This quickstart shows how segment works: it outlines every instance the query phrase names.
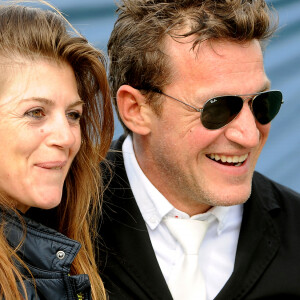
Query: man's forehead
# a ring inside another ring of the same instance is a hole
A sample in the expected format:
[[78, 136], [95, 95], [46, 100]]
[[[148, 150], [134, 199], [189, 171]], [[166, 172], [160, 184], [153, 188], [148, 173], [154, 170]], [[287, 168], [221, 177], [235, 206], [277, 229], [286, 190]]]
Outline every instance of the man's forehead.
[[250, 93], [259, 91], [268, 79], [265, 73], [263, 63], [263, 57], [260, 45], [257, 40], [241, 43], [223, 40], [206, 41], [201, 43], [196, 48], [192, 49], [193, 41], [185, 43], [180, 43], [170, 37], [166, 42], [165, 52], [169, 59], [169, 67], [172, 78], [172, 83], [182, 90], [183, 89], [187, 92], [196, 86], [203, 94], [207, 88], [207, 93], [211, 96], [212, 90], [217, 91], [217, 94], [237, 94]]
[[210, 59], [219, 59], [223, 57], [226, 58], [231, 55], [232, 51], [236, 51], [242, 56], [247, 56], [248, 51], [252, 51], [253, 45], [256, 45], [257, 49], [262, 52], [261, 46], [258, 40], [255, 39], [247, 41], [235, 41], [223, 39], [212, 39], [203, 41], [198, 43], [195, 46], [194, 43], [197, 37], [195, 36], [182, 37], [182, 38], [167, 35], [163, 42], [163, 50], [167, 56], [176, 58], [177, 57], [182, 58], [184, 53], [186, 57], [187, 53], [188, 54], [198, 60], [206, 60], [209, 53]]
[[190, 37], [180, 39], [182, 40], [174, 39], [170, 36], [165, 39], [163, 50], [169, 60], [169, 66], [173, 72], [179, 71], [181, 69], [189, 71], [196, 66], [202, 65], [206, 67], [213, 68], [214, 64], [217, 68], [225, 68], [229, 67], [233, 68], [233, 73], [235, 66], [239, 68], [238, 64], [242, 64], [251, 69], [253, 65], [263, 65], [263, 57], [260, 44], [257, 40], [248, 41], [241, 43], [224, 40], [210, 40], [204, 41], [193, 47], [194, 38]]

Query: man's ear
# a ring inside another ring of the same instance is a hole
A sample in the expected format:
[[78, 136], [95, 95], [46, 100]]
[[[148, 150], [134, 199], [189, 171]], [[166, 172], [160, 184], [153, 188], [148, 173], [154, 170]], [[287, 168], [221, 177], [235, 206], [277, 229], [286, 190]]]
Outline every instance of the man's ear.
[[150, 117], [149, 115], [152, 111], [148, 104], [146, 102], [146, 98], [142, 95], [140, 91], [128, 85], [122, 85], [119, 89], [117, 93], [117, 101], [118, 109], [120, 116], [127, 127], [134, 133], [141, 135], [147, 135], [151, 131], [150, 126]]

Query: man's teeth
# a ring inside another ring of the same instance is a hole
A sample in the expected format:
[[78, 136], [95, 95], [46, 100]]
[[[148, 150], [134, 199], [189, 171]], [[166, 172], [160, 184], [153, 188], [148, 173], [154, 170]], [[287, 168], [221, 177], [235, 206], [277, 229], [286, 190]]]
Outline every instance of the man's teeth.
[[214, 154], [209, 154], [208, 157], [213, 160], [217, 161], [221, 161], [223, 163], [232, 163], [236, 165], [234, 166], [239, 166], [247, 159], [248, 155], [249, 154], [247, 154], [240, 156], [229, 156]]

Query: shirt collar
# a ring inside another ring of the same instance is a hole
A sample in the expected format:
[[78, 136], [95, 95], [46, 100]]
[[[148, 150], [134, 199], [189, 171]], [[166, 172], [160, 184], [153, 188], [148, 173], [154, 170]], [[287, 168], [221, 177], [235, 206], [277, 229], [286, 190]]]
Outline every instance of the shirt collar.
[[145, 221], [151, 230], [155, 230], [164, 217], [169, 217], [188, 218], [200, 220], [206, 220], [210, 222], [216, 220], [218, 221], [217, 232], [219, 236], [222, 233], [226, 226], [226, 222], [228, 215], [235, 213], [236, 210], [241, 211], [234, 206], [227, 207], [217, 206], [212, 208], [208, 211], [206, 213], [195, 215], [191, 217], [187, 214], [174, 208], [170, 203], [153, 185], [145, 175], [141, 169], [136, 159], [134, 152], [131, 135], [128, 135], [123, 143], [122, 150], [124, 159], [124, 163], [130, 185], [138, 206]]
[[191, 217], [187, 214], [174, 208], [165, 216], [168, 217], [172, 217], [186, 219], [190, 218], [190, 219], [203, 221], [205, 220], [209, 222], [210, 223], [216, 220], [218, 223], [217, 230], [218, 236], [222, 233], [226, 226], [226, 222], [227, 218], [230, 213], [229, 211], [234, 210], [236, 209], [231, 207], [215, 206], [217, 207], [212, 207], [211, 209], [204, 213], [191, 216]]

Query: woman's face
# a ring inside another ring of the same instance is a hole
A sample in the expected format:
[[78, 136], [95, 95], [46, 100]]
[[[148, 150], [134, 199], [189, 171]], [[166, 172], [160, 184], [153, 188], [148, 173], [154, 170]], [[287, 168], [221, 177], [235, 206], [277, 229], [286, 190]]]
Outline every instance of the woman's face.
[[81, 133], [79, 121], [82, 114], [83, 103], [78, 94], [76, 81], [72, 68], [66, 64], [58, 64], [43, 60], [33, 62], [25, 61], [1, 67], [0, 78], [0, 192], [12, 200], [20, 211], [25, 212], [30, 207], [36, 207], [47, 209], [57, 206], [61, 200], [63, 185], [71, 164], [80, 147], [81, 141]]

